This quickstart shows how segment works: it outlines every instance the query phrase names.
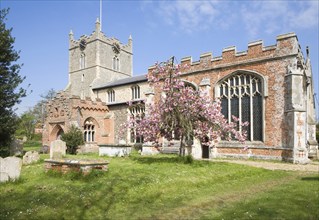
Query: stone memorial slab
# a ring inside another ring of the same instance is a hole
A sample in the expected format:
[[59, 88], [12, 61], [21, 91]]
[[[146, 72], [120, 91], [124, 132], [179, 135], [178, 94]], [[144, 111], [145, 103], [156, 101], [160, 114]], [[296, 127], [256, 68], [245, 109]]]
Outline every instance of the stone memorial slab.
[[60, 159], [64, 156], [66, 155], [66, 143], [64, 141], [60, 140], [56, 140], [52, 142], [51, 141], [50, 150], [50, 159]]
[[23, 157], [23, 164], [29, 164], [39, 161], [40, 157], [38, 152], [36, 151], [28, 151]]
[[0, 156], [0, 182], [5, 182], [11, 180], [15, 180], [19, 178], [20, 176], [22, 165], [22, 161], [20, 158], [16, 157], [11, 157], [1, 158]]
[[46, 145], [43, 145], [40, 150], [39, 153], [46, 154], [50, 153], [49, 152], [50, 147]]
[[20, 140], [15, 139], [12, 143], [10, 147], [10, 155], [21, 156], [23, 155], [23, 142]]

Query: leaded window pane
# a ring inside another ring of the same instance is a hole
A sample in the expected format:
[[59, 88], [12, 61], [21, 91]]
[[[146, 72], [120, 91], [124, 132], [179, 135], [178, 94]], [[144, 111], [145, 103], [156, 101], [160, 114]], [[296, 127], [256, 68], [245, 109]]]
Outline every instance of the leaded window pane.
[[[238, 118], [239, 116], [239, 98], [235, 97], [234, 96], [231, 100], [231, 115], [232, 115]], [[232, 139], [236, 139], [235, 138], [232, 134]], [[238, 123], [237, 121], [237, 125], [238, 127]], [[234, 121], [233, 119], [230, 120]]]
[[262, 99], [261, 95], [258, 95], [253, 97], [253, 138], [256, 142], [256, 140], [262, 141], [262, 104]]
[[221, 103], [222, 110], [221, 111], [225, 118], [226, 119], [228, 119], [228, 99], [226, 98], [222, 98]]
[[231, 100], [231, 115], [232, 115], [238, 118], [239, 116], [239, 98], [237, 97], [233, 97]]
[[[249, 122], [250, 125], [250, 97], [248, 96], [243, 96], [241, 102], [242, 100], [242, 104], [241, 111], [242, 111], [241, 115], [241, 119], [242, 123], [247, 122]], [[250, 135], [250, 126], [246, 126], [248, 127], [243, 127], [243, 129], [247, 131], [247, 140], [251, 140]]]

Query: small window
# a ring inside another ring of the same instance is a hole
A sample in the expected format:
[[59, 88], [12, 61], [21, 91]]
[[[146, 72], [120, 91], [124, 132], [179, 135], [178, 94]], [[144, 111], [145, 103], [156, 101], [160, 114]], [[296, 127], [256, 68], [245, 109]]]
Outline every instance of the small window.
[[82, 53], [80, 59], [80, 69], [84, 69], [86, 67], [85, 60], [85, 55], [86, 54]]
[[84, 141], [87, 142], [94, 142], [95, 140], [95, 127], [92, 121], [86, 121], [84, 127]]
[[115, 91], [113, 90], [109, 90], [108, 93], [108, 103], [116, 102], [115, 101]]
[[140, 88], [137, 84], [136, 86], [131, 87], [132, 93], [132, 100], [139, 99], [140, 99]]

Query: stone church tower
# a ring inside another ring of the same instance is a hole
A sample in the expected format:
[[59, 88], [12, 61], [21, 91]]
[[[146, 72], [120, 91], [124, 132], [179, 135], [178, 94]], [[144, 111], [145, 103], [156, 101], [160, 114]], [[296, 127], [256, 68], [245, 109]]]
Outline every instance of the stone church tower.
[[129, 77], [132, 77], [133, 71], [133, 64], [132, 41], [131, 35], [129, 38], [128, 44], [124, 45], [119, 42], [116, 38], [107, 38], [100, 29], [100, 21], [97, 19], [94, 32], [90, 36], [82, 35], [79, 40], [75, 40], [72, 31], [69, 33], [69, 82], [65, 90], [70, 92], [71, 95], [79, 96], [82, 100], [88, 97], [94, 98], [92, 88], [105, 84], [109, 82]]
[[55, 98], [48, 102], [46, 107], [47, 115], [45, 119], [42, 139], [43, 145], [49, 145], [53, 141], [61, 138], [62, 134], [68, 131], [72, 125], [78, 127], [83, 133], [85, 145], [81, 147], [81, 151], [98, 152], [98, 145], [114, 143], [114, 125], [112, 116], [106, 103], [106, 97], [102, 99], [96, 98], [92, 89], [111, 82], [127, 78], [131, 78], [133, 73], [133, 66], [132, 39], [130, 35], [127, 45], [125, 45], [115, 38], [109, 38], [105, 36], [100, 27], [100, 21], [96, 20], [95, 31], [89, 36], [83, 35], [76, 41], [71, 30], [69, 36], [69, 81], [64, 91], [58, 92]]

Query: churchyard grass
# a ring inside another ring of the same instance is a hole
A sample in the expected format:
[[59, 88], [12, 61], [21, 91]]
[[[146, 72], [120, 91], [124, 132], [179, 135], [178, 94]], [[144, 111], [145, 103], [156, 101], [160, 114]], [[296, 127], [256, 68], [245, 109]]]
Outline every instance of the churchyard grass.
[[[308, 173], [281, 171], [274, 171], [242, 165], [221, 162], [197, 161], [187, 165], [183, 159], [176, 156], [134, 156], [122, 158], [103, 158], [110, 161], [109, 170], [103, 174], [95, 172], [85, 177], [73, 173], [66, 175], [52, 172], [44, 173], [43, 160], [49, 155], [42, 155], [40, 162], [31, 165], [23, 166], [20, 181], [0, 184], [0, 219], [195, 219], [319, 219], [319, 175], [315, 173]], [[90, 155], [84, 155], [66, 156], [72, 158], [97, 159], [97, 155]]]
[[42, 145], [42, 142], [40, 141], [35, 140], [33, 141], [28, 141], [23, 144], [23, 150], [26, 151], [39, 151]]

